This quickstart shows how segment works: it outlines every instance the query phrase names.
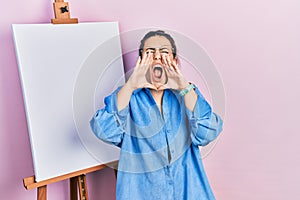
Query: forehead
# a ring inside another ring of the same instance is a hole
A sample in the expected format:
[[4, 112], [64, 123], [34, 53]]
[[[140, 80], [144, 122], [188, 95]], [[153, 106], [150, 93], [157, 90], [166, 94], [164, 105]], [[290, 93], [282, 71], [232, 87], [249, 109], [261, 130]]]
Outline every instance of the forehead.
[[144, 44], [144, 48], [150, 48], [148, 47], [154, 48], [167, 47], [171, 48], [171, 44], [169, 40], [166, 37], [162, 36], [155, 36], [151, 37], [146, 40]]

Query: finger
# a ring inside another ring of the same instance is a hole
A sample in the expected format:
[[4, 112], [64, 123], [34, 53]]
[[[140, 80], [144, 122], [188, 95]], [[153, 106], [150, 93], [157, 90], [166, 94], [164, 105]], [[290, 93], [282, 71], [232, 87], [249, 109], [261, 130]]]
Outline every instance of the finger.
[[147, 59], [146, 62], [147, 64], [152, 63], [153, 59], [153, 55], [150, 51], [147, 55]]
[[167, 65], [166, 56], [164, 54], [162, 57], [162, 64]]
[[143, 55], [141, 62], [141, 66], [143, 66], [145, 62], [145, 61], [147, 58], [147, 52], [144, 52]]
[[171, 67], [165, 67], [165, 70], [167, 77], [170, 77], [173, 72], [170, 68]]
[[173, 60], [172, 62], [172, 66], [177, 73], [181, 75], [181, 70], [180, 70], [177, 62], [175, 61], [177, 60]]
[[165, 57], [163, 58], [165, 65], [165, 67], [167, 71], [172, 71], [172, 69], [171, 69], [169, 64], [167, 60], [167, 57]]
[[177, 61], [178, 60], [173, 60], [173, 63], [172, 61], [174, 68], [179, 75], [182, 75], [181, 68], [180, 70], [179, 65]]
[[139, 56], [137, 61], [135, 67], [138, 67], [139, 66], [141, 61], [141, 57]]
[[163, 63], [166, 69], [170, 70], [170, 67], [167, 61], [167, 60], [166, 56], [163, 56]]
[[176, 71], [179, 69], [177, 64], [175, 60], [174, 59], [171, 63], [171, 64]]
[[143, 68], [144, 66], [145, 70], [148, 70], [151, 65], [153, 61], [153, 57], [154, 56], [150, 55], [150, 52], [147, 56], [147, 60], [146, 58]]
[[142, 61], [142, 65], [144, 68], [144, 66], [148, 61], [148, 56], [149, 58], [148, 52], [144, 52]]
[[167, 59], [168, 64], [170, 67], [170, 68], [174, 69], [174, 68], [171, 61], [170, 56], [168, 56]]
[[175, 69], [173, 67], [169, 56], [166, 57], [167, 66], [168, 66], [170, 71], [175, 71]]

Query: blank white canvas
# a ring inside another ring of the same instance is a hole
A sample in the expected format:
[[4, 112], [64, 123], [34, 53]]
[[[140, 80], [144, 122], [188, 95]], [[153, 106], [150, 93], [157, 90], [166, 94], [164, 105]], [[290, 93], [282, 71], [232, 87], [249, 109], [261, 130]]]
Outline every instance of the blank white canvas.
[[12, 25], [16, 51], [25, 104], [36, 181], [40, 181], [55, 177], [90, 167], [118, 160], [119, 156], [119, 149], [104, 143], [95, 137], [90, 128], [89, 121], [97, 109], [103, 106], [103, 98], [111, 93], [115, 88], [124, 83], [124, 72], [118, 26], [118, 22], [103, 22], [99, 23], [86, 23], [57, 25], [49, 24], [16, 24]]

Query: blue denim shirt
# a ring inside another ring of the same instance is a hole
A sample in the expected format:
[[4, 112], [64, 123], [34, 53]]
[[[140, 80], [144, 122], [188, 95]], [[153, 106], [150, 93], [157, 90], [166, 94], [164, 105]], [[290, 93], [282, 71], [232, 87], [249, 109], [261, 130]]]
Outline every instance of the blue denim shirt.
[[96, 136], [105, 142], [115, 145], [121, 148], [118, 169], [116, 195], [117, 200], [210, 200], [215, 199], [204, 170], [198, 146], [202, 146], [206, 145], [217, 137], [221, 131], [223, 122], [221, 118], [213, 112], [210, 106], [196, 87], [195, 91], [199, 95], [193, 112], [189, 111], [185, 106], [183, 96], [182, 98], [176, 90], [165, 89], [162, 102], [162, 111], [161, 113], [149, 89], [145, 88], [136, 90], [132, 94], [129, 105], [124, 109], [118, 112], [117, 103], [117, 95], [119, 88], [109, 96], [105, 98], [105, 108], [98, 110], [90, 122], [91, 127]]

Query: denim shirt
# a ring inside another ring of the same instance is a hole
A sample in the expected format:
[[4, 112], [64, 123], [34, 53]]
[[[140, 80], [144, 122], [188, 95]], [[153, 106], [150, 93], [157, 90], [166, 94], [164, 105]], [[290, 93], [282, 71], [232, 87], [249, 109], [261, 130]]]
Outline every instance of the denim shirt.
[[116, 192], [116, 199], [121, 200], [208, 200], [215, 199], [204, 170], [201, 157], [198, 146], [202, 146], [206, 145], [217, 137], [221, 131], [223, 123], [221, 118], [217, 114], [213, 113], [211, 107], [201, 94], [197, 88], [195, 88], [198, 98], [193, 113], [185, 107], [184, 98], [179, 95], [178, 91], [168, 89], [164, 90], [162, 105], [162, 113], [155, 102], [150, 90], [146, 88], [135, 90], [132, 95], [128, 106], [122, 110], [118, 112], [117, 103], [117, 94], [120, 89], [120, 87], [109, 96], [105, 98], [105, 108], [98, 110], [90, 122], [91, 127], [96, 136], [103, 141], [120, 147], [120, 157], [118, 166], [118, 170]]

